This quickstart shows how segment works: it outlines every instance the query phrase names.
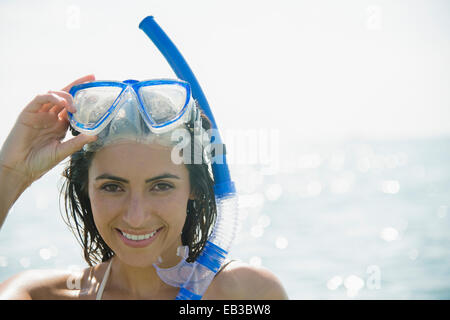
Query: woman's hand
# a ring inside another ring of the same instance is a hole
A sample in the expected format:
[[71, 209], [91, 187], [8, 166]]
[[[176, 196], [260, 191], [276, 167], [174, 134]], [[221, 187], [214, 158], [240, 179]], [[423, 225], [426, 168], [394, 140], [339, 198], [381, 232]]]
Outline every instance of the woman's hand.
[[86, 82], [94, 81], [95, 77], [92, 74], [81, 78], [68, 85], [60, 91], [49, 91], [48, 93], [37, 95], [24, 109], [20, 114], [14, 126], [6, 140], [0, 152], [0, 164], [3, 169], [14, 171], [24, 178], [24, 183], [29, 185], [55, 166], [66, 157], [82, 148], [85, 144], [96, 140], [97, 136], [88, 136], [81, 134], [67, 141], [62, 142], [67, 132], [69, 124], [67, 110], [73, 113], [77, 111], [73, 107], [72, 97], [68, 92], [72, 86]]

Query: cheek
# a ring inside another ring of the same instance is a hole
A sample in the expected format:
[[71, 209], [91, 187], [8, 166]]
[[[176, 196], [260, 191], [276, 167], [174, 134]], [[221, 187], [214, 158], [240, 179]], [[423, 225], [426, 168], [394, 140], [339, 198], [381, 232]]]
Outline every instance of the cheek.
[[107, 200], [100, 196], [95, 192], [90, 194], [90, 200], [93, 219], [98, 231], [101, 233], [102, 237], [106, 236], [104, 230], [108, 229], [108, 226], [111, 221], [117, 214], [119, 209], [119, 205], [115, 201]]
[[177, 195], [173, 195], [173, 197], [168, 197], [164, 199], [157, 199], [160, 201], [155, 201], [155, 214], [156, 214], [174, 229], [180, 229], [180, 232], [185, 223], [188, 197], [179, 194]]

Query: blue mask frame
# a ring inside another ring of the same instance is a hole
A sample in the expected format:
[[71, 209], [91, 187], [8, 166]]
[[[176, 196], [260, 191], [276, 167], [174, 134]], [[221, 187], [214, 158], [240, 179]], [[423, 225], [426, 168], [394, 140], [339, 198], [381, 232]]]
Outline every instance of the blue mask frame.
[[[128, 87], [135, 91], [134, 92], [139, 103], [138, 106], [140, 112], [144, 120], [150, 128], [161, 132], [165, 126], [166, 127], [177, 121], [183, 116], [187, 109], [188, 104], [192, 100], [191, 93], [191, 88], [188, 82], [180, 80], [166, 79], [159, 79], [139, 81], [130, 79], [122, 82], [118, 81], [94, 81], [73, 86], [69, 92], [73, 97], [81, 90], [96, 87], [117, 87], [122, 89], [111, 106], [108, 109], [102, 117], [92, 125], [88, 126], [75, 120], [74, 115], [68, 111], [68, 116], [72, 126], [77, 130], [86, 134], [96, 134], [96, 130], [106, 122], [114, 113], [122, 95]], [[139, 92], [142, 87], [153, 86], [157, 85], [178, 85], [182, 87], [186, 90], [186, 99], [183, 106], [175, 117], [169, 121], [157, 125], [153, 120], [151, 115], [147, 112]]]

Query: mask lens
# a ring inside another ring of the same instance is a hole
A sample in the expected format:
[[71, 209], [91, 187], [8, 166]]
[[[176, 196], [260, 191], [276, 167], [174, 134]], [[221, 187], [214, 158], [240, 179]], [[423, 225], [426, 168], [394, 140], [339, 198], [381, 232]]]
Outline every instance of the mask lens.
[[76, 108], [77, 112], [73, 114], [74, 120], [88, 128], [95, 126], [108, 111], [123, 89], [119, 87], [113, 87], [105, 86], [103, 87], [92, 87], [79, 90], [74, 97], [74, 107]]
[[146, 111], [149, 116], [156, 125], [160, 125], [175, 119], [186, 103], [187, 99], [187, 91], [183, 86], [171, 84], [165, 85], [153, 85], [141, 87], [139, 90], [139, 95]]

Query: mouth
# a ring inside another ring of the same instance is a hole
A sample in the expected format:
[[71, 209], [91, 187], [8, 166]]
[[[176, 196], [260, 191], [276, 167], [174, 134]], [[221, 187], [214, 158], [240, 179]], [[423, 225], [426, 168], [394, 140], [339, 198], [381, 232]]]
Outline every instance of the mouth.
[[119, 237], [125, 245], [135, 248], [142, 248], [147, 246], [151, 244], [157, 237], [163, 228], [164, 227], [161, 227], [157, 229], [146, 233], [142, 233], [138, 234], [134, 233], [126, 232], [117, 228], [115, 229]]

